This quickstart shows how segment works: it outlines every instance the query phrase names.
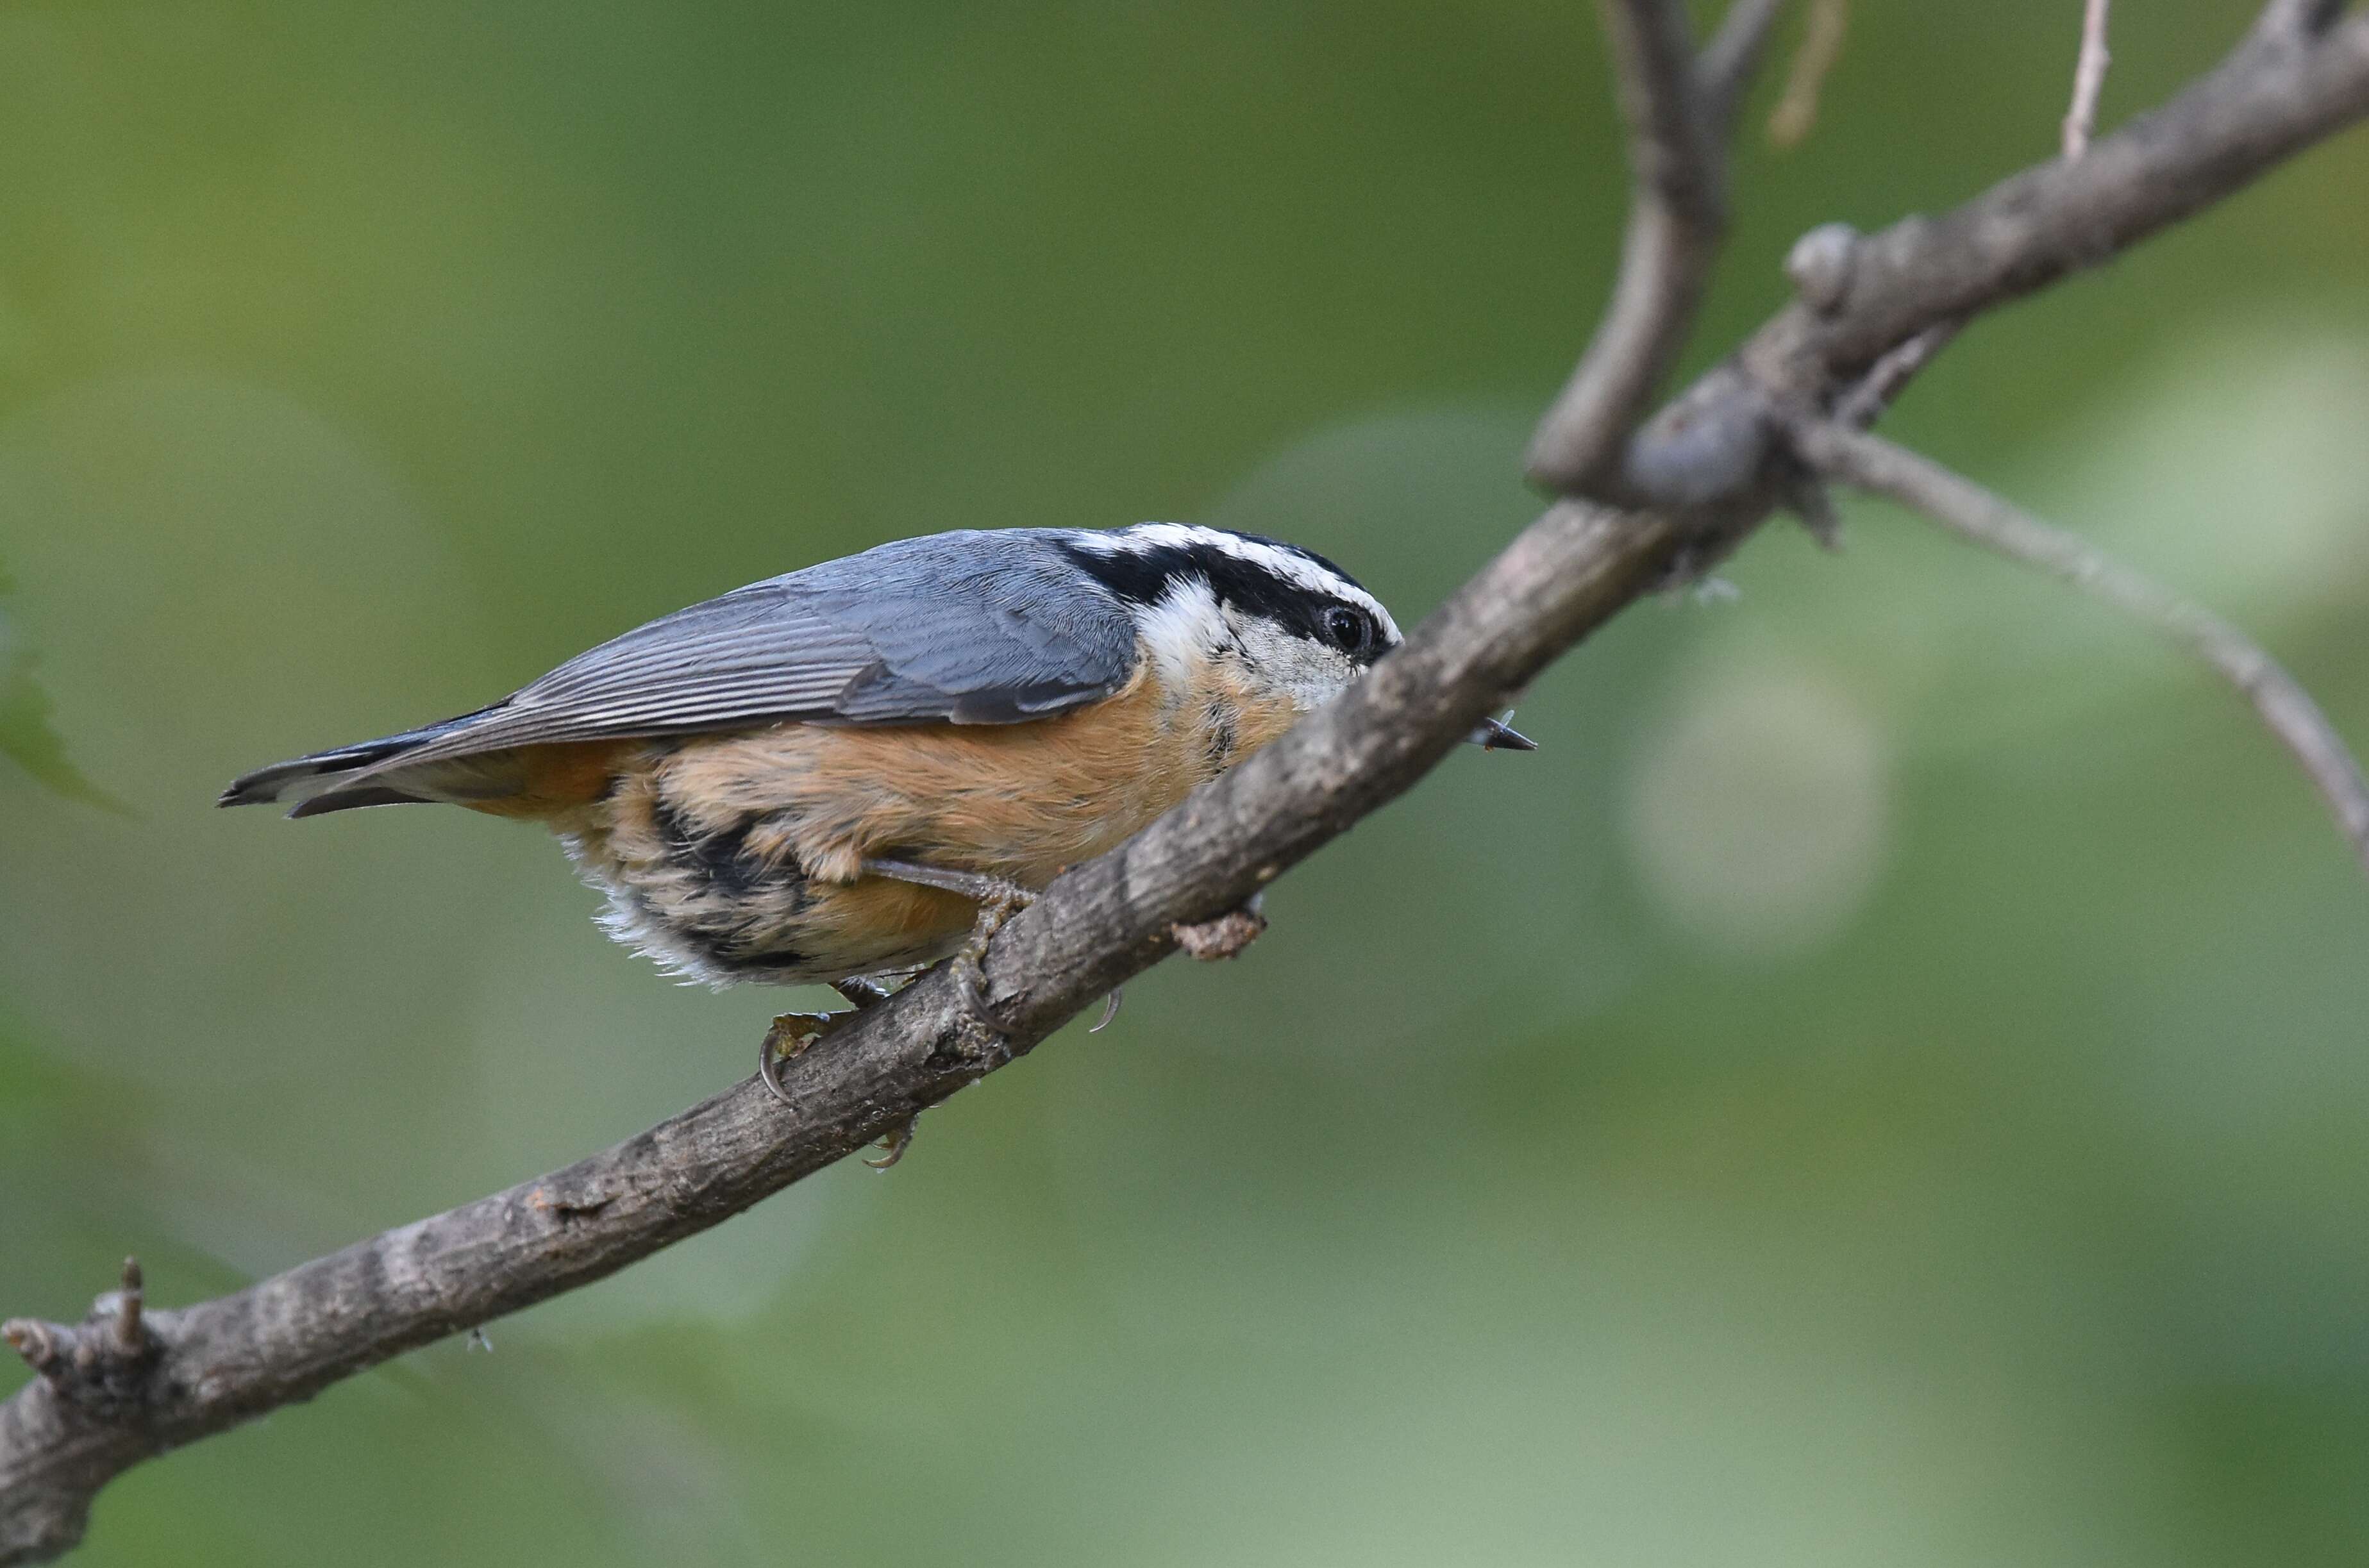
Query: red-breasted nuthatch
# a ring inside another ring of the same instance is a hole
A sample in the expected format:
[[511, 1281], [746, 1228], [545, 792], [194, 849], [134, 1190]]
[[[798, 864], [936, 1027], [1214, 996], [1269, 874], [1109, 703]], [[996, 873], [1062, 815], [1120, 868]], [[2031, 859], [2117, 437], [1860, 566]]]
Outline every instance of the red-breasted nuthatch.
[[[569, 661], [497, 704], [439, 724], [287, 761], [238, 778], [220, 804], [294, 802], [293, 818], [383, 804], [440, 802], [548, 823], [608, 903], [609, 931], [682, 975], [711, 982], [836, 983], [920, 967], [956, 951], [983, 905], [1044, 887], [1059, 871], [1111, 848], [1334, 694], [1402, 639], [1384, 606], [1322, 556], [1272, 540], [1213, 529], [1150, 522], [1126, 529], [956, 532], [895, 543], [755, 584], [646, 624]], [[1530, 742], [1492, 720], [1471, 737], [1484, 746], [1532, 750]]]

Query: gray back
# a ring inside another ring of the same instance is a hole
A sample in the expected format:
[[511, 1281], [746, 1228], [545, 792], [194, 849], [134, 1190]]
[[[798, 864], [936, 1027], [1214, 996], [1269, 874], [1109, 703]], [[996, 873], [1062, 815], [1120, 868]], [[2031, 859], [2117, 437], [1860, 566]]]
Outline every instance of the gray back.
[[496, 705], [459, 721], [399, 758], [405, 766], [517, 746], [630, 736], [695, 732], [786, 720], [849, 724], [1017, 723], [1098, 699], [1126, 684], [1138, 658], [1134, 624], [1119, 600], [1059, 554], [1058, 530], [962, 531], [896, 542], [752, 585], [647, 624], [568, 661]]

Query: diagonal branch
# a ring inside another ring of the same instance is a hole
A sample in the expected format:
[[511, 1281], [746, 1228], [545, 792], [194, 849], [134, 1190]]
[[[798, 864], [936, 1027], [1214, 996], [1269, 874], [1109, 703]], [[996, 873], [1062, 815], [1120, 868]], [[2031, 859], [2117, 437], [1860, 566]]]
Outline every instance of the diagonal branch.
[[[1504, 698], [1678, 566], [1748, 533], [1799, 478], [1780, 443], [1785, 413], [1832, 408], [1898, 346], [2098, 262], [2229, 193], [2297, 150], [2369, 111], [2369, 21], [2358, 17], [2309, 30], [2257, 29], [2226, 63], [2167, 107], [2100, 140], [2082, 159], [2025, 172], [1939, 220], [1914, 219], [1841, 248], [1837, 291], [1791, 305], [1637, 437], [1695, 498], [1685, 509], [1622, 511], [1571, 500], [1552, 507], [1350, 692], [1108, 855], [1071, 871], [995, 936], [984, 957], [986, 1018], [954, 975], [935, 971], [784, 1067], [796, 1110], [785, 1113], [752, 1080], [568, 1169], [371, 1239], [211, 1302], [140, 1311], [135, 1339], [21, 1322], [7, 1326], [40, 1374], [0, 1408], [0, 1564], [46, 1559], [73, 1545], [101, 1487], [134, 1463], [310, 1395], [395, 1355], [590, 1282], [717, 1222], [872, 1140], [1032, 1047], [1081, 1009], [1173, 950], [1175, 925], [1222, 914], [1412, 784]], [[124, 1302], [110, 1296], [93, 1322], [124, 1324]]]
[[2356, 853], [2369, 868], [2369, 793], [2358, 764], [2320, 708], [2276, 660], [2234, 625], [2106, 556], [2070, 533], [2056, 529], [1975, 483], [1908, 449], [1833, 422], [1807, 421], [1793, 428], [1791, 439], [1802, 458], [1824, 476], [1883, 496], [1925, 515], [1959, 537], [2048, 574], [2130, 615], [2198, 658], [2228, 681], [2253, 707], [2274, 736], [2294, 754], [2327, 802]]

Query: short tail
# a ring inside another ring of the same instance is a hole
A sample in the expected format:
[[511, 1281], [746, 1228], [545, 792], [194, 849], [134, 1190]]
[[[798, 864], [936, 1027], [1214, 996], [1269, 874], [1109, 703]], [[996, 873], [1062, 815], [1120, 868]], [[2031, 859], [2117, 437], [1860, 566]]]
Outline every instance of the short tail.
[[427, 727], [304, 756], [253, 771], [232, 782], [216, 801], [222, 807], [264, 804], [292, 804], [291, 817], [304, 817], [364, 807], [397, 804], [430, 803], [438, 797], [411, 792], [377, 781], [340, 787], [345, 782], [399, 759], [403, 754], [480, 715], [472, 714]]

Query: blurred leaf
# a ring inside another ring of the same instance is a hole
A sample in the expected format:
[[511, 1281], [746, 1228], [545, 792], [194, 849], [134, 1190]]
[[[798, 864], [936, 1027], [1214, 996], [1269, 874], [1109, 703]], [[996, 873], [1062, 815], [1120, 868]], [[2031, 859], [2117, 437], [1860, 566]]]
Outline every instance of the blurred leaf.
[[[79, 771], [66, 754], [63, 742], [52, 723], [52, 702], [32, 677], [36, 658], [30, 649], [18, 642], [5, 613], [0, 613], [0, 755], [5, 755], [38, 781], [62, 795], [128, 816], [131, 808], [101, 789]], [[12, 586], [5, 572], [0, 572], [0, 595], [5, 595]]]

